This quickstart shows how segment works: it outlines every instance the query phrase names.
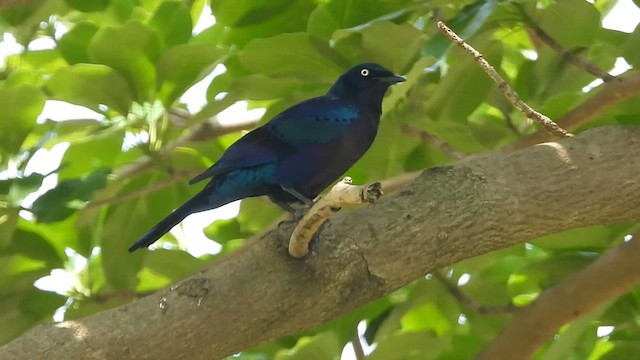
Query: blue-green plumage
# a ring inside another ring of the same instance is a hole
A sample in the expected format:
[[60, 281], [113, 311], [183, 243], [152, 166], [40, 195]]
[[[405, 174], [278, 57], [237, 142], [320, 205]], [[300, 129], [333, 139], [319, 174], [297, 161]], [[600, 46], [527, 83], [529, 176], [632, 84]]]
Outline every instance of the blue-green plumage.
[[361, 64], [350, 69], [337, 80], [326, 95], [304, 101], [287, 109], [262, 126], [250, 132], [231, 145], [217, 162], [201, 174], [190, 180], [191, 184], [210, 178], [209, 182], [199, 193], [175, 210], [129, 248], [129, 252], [150, 245], [191, 213], [212, 209], [242, 198], [266, 195], [275, 203], [287, 209], [291, 203], [314, 198], [325, 188], [341, 176], [368, 150], [376, 136], [381, 112], [382, 99], [390, 85], [405, 79], [376, 64]]

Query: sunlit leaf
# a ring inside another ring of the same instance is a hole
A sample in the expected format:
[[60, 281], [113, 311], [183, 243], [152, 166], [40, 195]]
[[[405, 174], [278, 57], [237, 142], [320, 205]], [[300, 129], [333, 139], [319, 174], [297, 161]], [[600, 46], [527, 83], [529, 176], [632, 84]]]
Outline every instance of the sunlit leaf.
[[[187, 42], [191, 36], [192, 26], [193, 26], [189, 10], [183, 1], [166, 1], [161, 3], [152, 17], [149, 23], [151, 27], [159, 31], [164, 47], [169, 47]], [[190, 54], [184, 54], [187, 58]]]
[[132, 85], [138, 102], [150, 101], [154, 94], [156, 78], [154, 64], [160, 54], [160, 40], [156, 31], [137, 21], [130, 21], [120, 27], [101, 27], [89, 42], [88, 52], [90, 61], [112, 67], [122, 74]]
[[133, 97], [132, 90], [124, 77], [119, 73], [110, 67], [102, 65], [86, 64], [77, 64], [66, 68], [62, 68], [51, 76], [46, 85], [53, 98], [86, 107], [95, 111], [100, 111], [100, 106], [106, 106], [115, 110], [123, 114], [127, 113]]
[[36, 125], [36, 119], [42, 110], [45, 102], [45, 95], [37, 88], [29, 86], [22, 86], [14, 88], [6, 88], [0, 86], [0, 121], [0, 149], [10, 154], [17, 153], [27, 135]]

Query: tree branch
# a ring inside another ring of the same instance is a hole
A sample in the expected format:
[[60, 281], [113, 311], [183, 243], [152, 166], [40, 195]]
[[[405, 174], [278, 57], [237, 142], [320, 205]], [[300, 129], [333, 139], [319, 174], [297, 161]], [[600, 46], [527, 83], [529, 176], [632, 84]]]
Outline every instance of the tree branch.
[[[215, 118], [199, 124], [190, 129], [187, 134], [184, 135], [163, 147], [158, 153], [159, 157], [167, 156], [173, 152], [178, 147], [183, 145], [188, 142], [209, 140], [227, 134], [242, 130], [251, 129], [257, 125], [259, 119], [251, 119], [243, 122], [239, 122], [231, 124], [222, 124]], [[116, 177], [120, 178], [133, 176], [149, 168], [154, 164], [154, 159], [147, 156], [141, 158], [136, 161], [121, 168], [115, 172]]]
[[512, 303], [509, 303], [502, 306], [488, 306], [482, 305], [467, 296], [457, 287], [449, 282], [447, 278], [437, 271], [432, 273], [432, 276], [439, 281], [456, 300], [460, 304], [469, 308], [480, 314], [487, 315], [499, 315], [512, 313], [516, 310], [516, 306]]
[[496, 84], [498, 88], [512, 104], [528, 118], [538, 122], [542, 125], [547, 132], [561, 138], [573, 136], [571, 134], [546, 116], [538, 112], [522, 101], [517, 94], [497, 72], [484, 58], [482, 54], [468, 44], [447, 26], [442, 21], [438, 21], [437, 25], [440, 30], [444, 34], [455, 43], [475, 58], [474, 59]]
[[[619, 81], [609, 82], [599, 87], [599, 91], [569, 112], [557, 119], [558, 125], [569, 131], [573, 131], [597, 118], [607, 110], [626, 99], [640, 94], [640, 72], [634, 71], [630, 71], [618, 77]], [[543, 142], [548, 141], [552, 138], [546, 131], [538, 131], [538, 132], [519, 141], [511, 147], [517, 149], [528, 147]]]
[[301, 258], [305, 256], [309, 253], [309, 244], [316, 233], [329, 217], [336, 213], [344, 206], [356, 205], [366, 203], [373, 203], [382, 196], [381, 183], [375, 183], [359, 186], [351, 185], [352, 181], [350, 177], [345, 177], [343, 180], [335, 184], [327, 194], [322, 196], [304, 215], [297, 224], [290, 238], [288, 249], [290, 255], [297, 258]]
[[627, 292], [640, 282], [640, 232], [631, 240], [621, 244], [598, 259], [581, 271], [567, 278], [552, 288], [541, 294], [539, 298], [529, 305], [519, 309], [498, 337], [478, 356], [476, 360], [527, 359], [534, 355], [537, 349], [553, 336], [561, 326], [588, 314], [607, 302]]
[[[496, 153], [425, 171], [411, 184], [372, 205], [337, 214], [319, 235], [314, 254], [303, 261], [287, 256], [287, 243], [294, 225], [286, 225], [262, 235], [235, 252], [172, 287], [130, 304], [73, 321], [39, 326], [0, 349], [1, 359], [52, 358], [219, 359], [267, 341], [324, 323], [394, 291], [425, 274], [461, 260], [565, 230], [592, 225], [640, 222], [640, 159], [632, 149], [640, 148], [640, 129], [631, 127], [605, 127], [586, 131], [579, 136], [506, 154]], [[582, 297], [570, 296], [573, 301], [590, 301]]]
[[417, 137], [426, 144], [435, 146], [440, 149], [443, 153], [449, 157], [454, 160], [460, 160], [465, 158], [469, 156], [455, 149], [449, 144], [436, 136], [426, 131], [407, 124], [401, 124], [401, 131], [406, 134]]
[[618, 78], [601, 69], [594, 64], [569, 51], [565, 48], [542, 29], [528, 14], [521, 4], [517, 3], [513, 3], [520, 13], [526, 26], [530, 28], [538, 39], [555, 51], [567, 62], [601, 79], [605, 82], [618, 80]]
[[174, 173], [168, 178], [163, 180], [131, 192], [113, 197], [94, 200], [88, 203], [84, 208], [87, 209], [97, 207], [101, 207], [105, 205], [113, 205], [134, 199], [168, 187], [177, 182], [179, 182], [192, 177], [200, 173], [203, 170], [197, 170], [193, 171], [182, 171]]

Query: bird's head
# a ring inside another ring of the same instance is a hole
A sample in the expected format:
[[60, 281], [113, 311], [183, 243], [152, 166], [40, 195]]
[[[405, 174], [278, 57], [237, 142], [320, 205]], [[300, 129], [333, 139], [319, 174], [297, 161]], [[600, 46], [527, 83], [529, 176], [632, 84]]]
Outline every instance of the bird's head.
[[407, 81], [404, 77], [395, 74], [391, 71], [375, 63], [364, 63], [353, 67], [340, 76], [327, 94], [339, 97], [354, 97], [366, 95], [372, 96], [379, 95], [381, 101], [388, 87], [396, 83]]

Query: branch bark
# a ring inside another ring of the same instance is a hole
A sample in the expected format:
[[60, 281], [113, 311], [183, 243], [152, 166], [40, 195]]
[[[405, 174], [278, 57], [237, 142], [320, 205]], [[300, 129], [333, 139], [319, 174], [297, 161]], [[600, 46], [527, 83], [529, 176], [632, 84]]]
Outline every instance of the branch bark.
[[636, 235], [633, 239], [618, 246], [601, 257], [583, 270], [571, 276], [543, 294], [535, 301], [527, 307], [520, 308], [498, 337], [475, 359], [479, 360], [527, 359], [534, 355], [537, 349], [556, 333], [561, 326], [588, 314], [607, 302], [627, 292], [640, 282], [640, 240]]
[[0, 349], [0, 359], [53, 358], [218, 359], [273, 339], [324, 323], [390, 293], [427, 273], [465, 259], [546, 235], [574, 228], [600, 224], [640, 222], [640, 159], [634, 149], [640, 148], [640, 127], [603, 127], [584, 132], [580, 136], [521, 150], [510, 154], [496, 153], [455, 164], [425, 170], [414, 182], [372, 205], [338, 214], [324, 227], [313, 255], [302, 261], [287, 256], [287, 244], [294, 224], [265, 233], [236, 252], [176, 285], [133, 303], [74, 321], [39, 326]]
[[[640, 95], [640, 72], [636, 71], [630, 71], [616, 78], [619, 80], [608, 82], [599, 87], [595, 94], [567, 113], [556, 120], [558, 125], [568, 131], [573, 131], [590, 122], [597, 118], [606, 111], [620, 102], [633, 96]], [[549, 141], [552, 137], [547, 131], [539, 131], [536, 133], [524, 138], [513, 145], [512, 148], [516, 149], [525, 148], [545, 141]]]

